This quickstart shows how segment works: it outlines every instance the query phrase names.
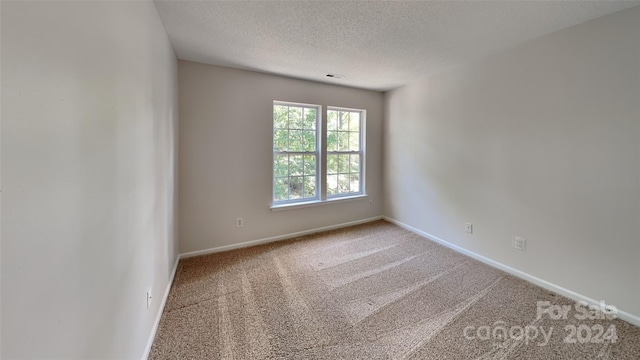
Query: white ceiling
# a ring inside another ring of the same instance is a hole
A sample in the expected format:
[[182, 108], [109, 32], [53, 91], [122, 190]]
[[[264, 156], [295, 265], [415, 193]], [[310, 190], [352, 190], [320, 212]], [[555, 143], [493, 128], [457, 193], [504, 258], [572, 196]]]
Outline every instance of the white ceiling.
[[[276, 2], [155, 0], [156, 6], [178, 57], [185, 60], [232, 67], [375, 90], [388, 90], [467, 62], [500, 52], [519, 43], [598, 17], [640, 4], [640, 0], [636, 1], [429, 1], [390, 2], [348, 1], [339, 2], [317, 1]], [[346, 75], [341, 79], [330, 79], [325, 76], [329, 73]]]

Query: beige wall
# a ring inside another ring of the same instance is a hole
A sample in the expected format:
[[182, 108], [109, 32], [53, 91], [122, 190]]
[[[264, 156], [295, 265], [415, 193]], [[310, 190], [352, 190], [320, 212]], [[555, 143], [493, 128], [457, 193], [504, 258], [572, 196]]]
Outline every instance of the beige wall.
[[[388, 92], [385, 97], [386, 104], [384, 181], [385, 185], [385, 214], [409, 225], [471, 251], [594, 299], [603, 300], [637, 316], [640, 311], [640, 8], [636, 7], [543, 37], [482, 61]], [[528, 240], [526, 253], [517, 251], [511, 246], [513, 236], [522, 236]], [[465, 234], [464, 222], [473, 222], [474, 235]]]
[[[381, 215], [381, 133], [383, 110], [383, 94], [378, 92], [366, 91], [190, 62], [179, 61], [180, 130], [179, 153], [180, 165], [179, 180], [180, 252], [197, 251], [353, 221]], [[332, 204], [289, 211], [272, 212], [270, 208], [272, 192], [272, 143], [272, 100], [277, 100], [367, 109], [367, 163], [366, 174], [368, 199]], [[244, 227], [236, 228], [236, 217], [244, 217]]]
[[[5, 359], [22, 358], [86, 359], [91, 358], [140, 359], [143, 355], [177, 256], [177, 246], [174, 234], [174, 154], [177, 119], [177, 63], [174, 53], [152, 2], [80, 2], [1, 2], [2, 44], [1, 66], [2, 78], [2, 152], [1, 357]], [[150, 310], [146, 310], [146, 290], [153, 288], [154, 301]]]

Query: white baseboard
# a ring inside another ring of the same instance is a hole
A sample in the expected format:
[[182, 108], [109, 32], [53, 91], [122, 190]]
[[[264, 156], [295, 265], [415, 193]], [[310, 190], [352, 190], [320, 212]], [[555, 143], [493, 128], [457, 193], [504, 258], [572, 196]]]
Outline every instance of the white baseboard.
[[[427, 238], [458, 252], [480, 261], [488, 265], [506, 272], [517, 277], [553, 292], [566, 297], [575, 301], [584, 301], [595, 306], [599, 306], [600, 302], [588, 297], [539, 278], [496, 261], [465, 249], [457, 245], [451, 243], [411, 226], [386, 216], [382, 216], [385, 220], [395, 224], [405, 229]], [[640, 327], [640, 317], [618, 309], [617, 316], [618, 318], [631, 324]]]
[[263, 244], [269, 243], [281, 240], [289, 239], [310, 234], [331, 230], [347, 227], [383, 219], [383, 216], [377, 216], [360, 220], [308, 230], [292, 233], [271, 237], [234, 244], [222, 246], [201, 250], [183, 253], [178, 257], [181, 259], [214, 253], [221, 252]]
[[175, 277], [180, 258], [179, 255], [176, 259], [166, 288], [160, 306], [156, 315], [156, 318], [153, 326], [143, 354], [143, 360], [148, 359], [151, 348], [161, 319], [172, 284]]

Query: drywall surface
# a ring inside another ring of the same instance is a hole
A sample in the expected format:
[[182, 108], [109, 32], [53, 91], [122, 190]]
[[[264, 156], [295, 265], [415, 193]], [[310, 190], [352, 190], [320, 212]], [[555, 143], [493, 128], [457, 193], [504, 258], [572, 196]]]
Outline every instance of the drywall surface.
[[[152, 1], [60, 2], [3, 1], [1, 5], [2, 141], [2, 159], [1, 358], [27, 358], [87, 359], [91, 358], [140, 359], [143, 355], [177, 256], [177, 245], [175, 241], [174, 179], [177, 115], [177, 61]], [[151, 309], [146, 309], [146, 292], [151, 287], [153, 294]]]
[[[385, 215], [476, 253], [596, 300], [603, 300], [637, 316], [640, 311], [640, 9], [636, 7], [582, 24], [526, 43], [496, 56], [385, 93], [384, 155]], [[515, 250], [511, 244], [515, 235], [527, 239], [525, 252]], [[473, 235], [465, 232], [465, 222], [473, 223]]]
[[[316, 83], [247, 71], [183, 61], [179, 61], [179, 74], [180, 127], [179, 132], [179, 192], [180, 252], [187, 252], [203, 250], [369, 218], [381, 215], [381, 134], [383, 110], [383, 93]], [[366, 109], [366, 191], [369, 197], [365, 199], [285, 211], [272, 212], [270, 208], [272, 193], [272, 117], [274, 100]], [[237, 217], [244, 218], [244, 227], [236, 227]]]

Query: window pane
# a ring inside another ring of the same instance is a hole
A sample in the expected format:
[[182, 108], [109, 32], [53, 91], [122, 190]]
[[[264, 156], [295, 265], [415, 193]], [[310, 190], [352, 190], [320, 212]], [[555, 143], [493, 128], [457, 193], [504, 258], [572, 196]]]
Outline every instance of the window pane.
[[277, 177], [284, 177], [288, 176], [288, 155], [276, 155], [274, 158], [274, 176]]
[[316, 181], [315, 176], [305, 176], [304, 179], [304, 197], [315, 197], [316, 195]]
[[289, 178], [289, 183], [290, 199], [297, 199], [302, 198], [303, 190], [303, 177], [301, 176], [293, 176]]
[[288, 146], [288, 130], [284, 130], [278, 129], [274, 131], [274, 150], [277, 151], [283, 151], [287, 150]]
[[303, 119], [302, 115], [303, 109], [299, 107], [290, 107], [289, 110], [289, 125], [290, 129], [302, 129], [303, 127]]
[[333, 195], [337, 194], [338, 182], [338, 175], [327, 175], [327, 195]]
[[357, 173], [353, 173], [351, 174], [350, 175], [350, 191], [353, 192], [359, 192], [359, 174]]
[[355, 132], [350, 132], [349, 135], [349, 150], [352, 151], [358, 151], [360, 150], [359, 137], [359, 133]]
[[350, 156], [350, 172], [359, 172], [360, 170], [360, 155], [358, 154], [353, 154], [351, 155]]
[[338, 155], [332, 155], [328, 154], [327, 157], [327, 174], [337, 174], [338, 172]]
[[290, 130], [289, 133], [289, 145], [288, 150], [291, 151], [302, 151], [303, 149], [303, 134], [302, 130]]
[[315, 151], [316, 146], [316, 142], [315, 131], [304, 131], [303, 134], [303, 143], [304, 151]]
[[336, 151], [338, 150], [337, 139], [337, 132], [333, 131], [329, 131], [327, 135], [327, 151]]
[[339, 174], [338, 177], [338, 193], [345, 193], [349, 192], [349, 175], [347, 174]]
[[305, 108], [304, 111], [304, 129], [316, 129], [316, 109]]
[[290, 155], [289, 160], [289, 172], [291, 176], [296, 176], [303, 175], [303, 156], [301, 155]]
[[349, 133], [347, 132], [338, 132], [338, 151], [348, 151], [349, 149]]
[[338, 111], [332, 110], [328, 110], [327, 113], [327, 130], [330, 131], [334, 131], [338, 129]]
[[341, 173], [348, 173], [349, 171], [349, 155], [339, 155], [338, 164], [338, 172]]
[[352, 112], [349, 124], [349, 131], [359, 131], [360, 126], [360, 113], [358, 112]]
[[316, 173], [316, 156], [314, 155], [304, 155], [303, 160], [304, 158], [304, 175], [315, 175]]
[[274, 105], [274, 128], [282, 128], [284, 129], [288, 128], [288, 108], [287, 106], [279, 105]]
[[288, 178], [284, 177], [285, 178], [275, 178], [274, 185], [274, 200], [279, 201], [288, 200]]
[[339, 129], [340, 130], [344, 131], [348, 131], [349, 129], [349, 125], [350, 113], [348, 112], [340, 112]]

